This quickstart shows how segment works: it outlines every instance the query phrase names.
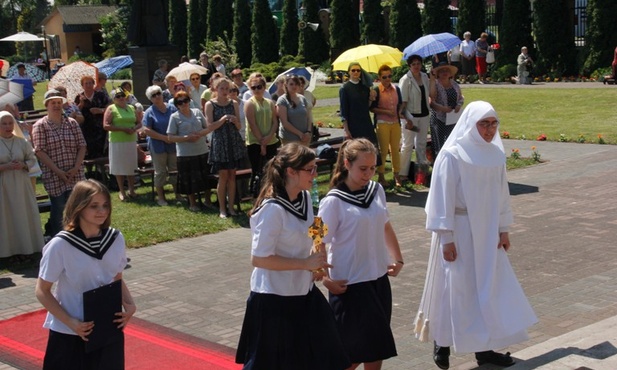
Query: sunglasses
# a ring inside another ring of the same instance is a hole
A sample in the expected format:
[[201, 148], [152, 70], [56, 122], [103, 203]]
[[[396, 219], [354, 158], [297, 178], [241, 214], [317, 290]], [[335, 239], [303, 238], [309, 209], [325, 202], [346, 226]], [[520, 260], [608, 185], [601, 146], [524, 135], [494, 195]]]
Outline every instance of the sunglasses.
[[315, 166], [307, 169], [303, 168], [297, 169], [300, 171], [304, 171], [310, 173], [311, 175], [315, 175], [317, 172], [318, 166]]
[[191, 78], [192, 81], [197, 81], [201, 79], [198, 77], [194, 78]]
[[390, 75], [387, 75], [381, 76], [381, 79], [391, 79], [392, 77], [391, 73]]
[[259, 90], [263, 89], [263, 86], [261, 85], [257, 85], [253, 86], [250, 86], [250, 89], [253, 90]]
[[158, 91], [160, 92], [156, 92], [151, 95], [152, 98], [159, 96], [162, 96], [162, 92]]
[[350, 72], [354, 73], [361, 72], [361, 69], [351, 69]]
[[190, 99], [180, 99], [175, 102], [177, 106], [185, 104], [190, 102]]

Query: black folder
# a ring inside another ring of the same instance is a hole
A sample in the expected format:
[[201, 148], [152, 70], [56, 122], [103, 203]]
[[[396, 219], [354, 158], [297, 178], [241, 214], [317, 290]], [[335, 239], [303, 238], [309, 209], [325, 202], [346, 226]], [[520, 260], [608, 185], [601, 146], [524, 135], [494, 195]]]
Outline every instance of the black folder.
[[118, 328], [118, 324], [112, 321], [118, 318], [115, 314], [122, 311], [122, 298], [121, 279], [106, 285], [87, 291], [83, 293], [84, 318], [84, 322], [94, 321], [94, 327], [92, 333], [88, 335], [85, 349], [86, 353], [94, 351], [122, 339], [123, 335], [122, 330]]

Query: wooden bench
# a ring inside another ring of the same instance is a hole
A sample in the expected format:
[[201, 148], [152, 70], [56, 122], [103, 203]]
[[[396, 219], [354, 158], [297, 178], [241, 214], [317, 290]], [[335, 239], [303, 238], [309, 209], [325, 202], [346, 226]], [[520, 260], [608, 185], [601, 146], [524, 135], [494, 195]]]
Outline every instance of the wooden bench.
[[[151, 197], [154, 202], [156, 195], [154, 180], [154, 168], [151, 164], [147, 166], [137, 168], [136, 173], [138, 173], [141, 177], [146, 176], [150, 177]], [[177, 175], [177, 171], [169, 171], [168, 176]]]
[[51, 203], [47, 194], [43, 194], [39, 195], [36, 195], [37, 204], [39, 212], [40, 213], [45, 213], [50, 212], [51, 207]]
[[[241, 202], [251, 201], [253, 200], [252, 196], [248, 194], [244, 196], [240, 193], [240, 188], [237, 183], [242, 180], [250, 180], [252, 176], [252, 171], [249, 167], [249, 169], [240, 169], [236, 170], [236, 199], [235, 204], [238, 211], [241, 211]], [[154, 183], [154, 170], [153, 166], [144, 166], [146, 167], [141, 167], [136, 170], [137, 174], [148, 176], [150, 177], [151, 193], [151, 197], [154, 202], [156, 195]], [[212, 180], [214, 183], [218, 183], [219, 175], [217, 174], [209, 174], [207, 177], [208, 180]], [[177, 171], [170, 171], [168, 175], [177, 175]]]
[[109, 157], [98, 157], [100, 158], [89, 159], [85, 159], [81, 162], [83, 166], [86, 171], [86, 177], [91, 178], [93, 173], [91, 170], [93, 168], [95, 173], [99, 174], [100, 178], [93, 177], [98, 180], [107, 186], [110, 186], [109, 182], [110, 178], [107, 169], [108, 164], [109, 165]]
[[[252, 169], [248, 168], [249, 169], [237, 169], [235, 173], [236, 173], [236, 188], [235, 205], [238, 212], [242, 212], [241, 207], [241, 202], [245, 202], [254, 200], [250, 192], [244, 196], [240, 193], [240, 188], [238, 185], [239, 181], [244, 180], [250, 180], [252, 176]], [[216, 181], [218, 184], [219, 174], [210, 174], [207, 178]]]
[[344, 137], [340, 136], [336, 137], [334, 137], [322, 140], [315, 141], [310, 143], [309, 146], [312, 148], [317, 148], [318, 146], [326, 144], [331, 145], [340, 144], [344, 141]]

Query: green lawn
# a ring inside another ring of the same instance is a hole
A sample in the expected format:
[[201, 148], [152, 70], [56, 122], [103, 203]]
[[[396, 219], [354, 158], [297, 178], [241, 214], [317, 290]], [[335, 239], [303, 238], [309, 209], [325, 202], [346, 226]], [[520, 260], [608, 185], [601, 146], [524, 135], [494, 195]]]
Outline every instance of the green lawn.
[[[614, 108], [617, 100], [617, 89], [572, 88], [554, 89], [537, 87], [528, 89], [514, 88], [466, 88], [463, 84], [462, 89], [466, 102], [485, 100], [494, 105], [501, 122], [500, 133], [507, 131], [511, 138], [523, 138], [534, 140], [543, 133], [549, 141], [580, 141], [597, 143], [599, 134], [606, 143], [617, 145], [617, 112]], [[313, 112], [314, 122], [322, 122], [324, 126], [340, 127], [340, 120], [336, 113], [338, 106], [323, 106], [318, 103]], [[320, 87], [315, 90], [325, 89], [323, 96], [331, 98], [337, 87], [332, 86]]]

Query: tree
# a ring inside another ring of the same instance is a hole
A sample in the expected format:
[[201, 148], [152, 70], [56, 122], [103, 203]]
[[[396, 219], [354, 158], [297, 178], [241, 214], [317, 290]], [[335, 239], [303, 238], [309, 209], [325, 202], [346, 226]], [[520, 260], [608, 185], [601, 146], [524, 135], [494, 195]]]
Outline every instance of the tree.
[[586, 34], [586, 55], [582, 73], [586, 75], [590, 74], [600, 67], [610, 66], [617, 41], [617, 23], [614, 18], [617, 11], [617, 3], [613, 0], [589, 0], [587, 6], [587, 12], [588, 20]]
[[277, 35], [277, 29], [271, 12], [269, 7], [268, 0], [254, 0], [252, 24], [251, 29], [251, 39], [253, 47], [253, 54], [252, 63], [270, 63], [278, 60]]
[[197, 58], [202, 50], [200, 45], [206, 41], [206, 28], [203, 24], [203, 19], [207, 17], [207, 8], [208, 4], [207, 0], [191, 0], [189, 4], [188, 25], [187, 24], [188, 33], [187, 38], [188, 56], [192, 58]]
[[381, 0], [364, 0], [363, 11], [362, 36], [362, 41], [366, 44], [383, 44], [385, 36], [383, 14], [382, 16], [383, 9], [381, 4]]
[[187, 29], [188, 17], [186, 4], [185, 0], [169, 0], [169, 40], [170, 44], [175, 45], [179, 48], [180, 55], [185, 55], [187, 52]]
[[234, 16], [232, 45], [237, 52], [238, 62], [240, 66], [244, 68], [250, 66], [252, 56], [251, 33], [251, 12], [249, 0], [235, 0], [234, 7], [235, 11]]
[[[318, 64], [329, 58], [329, 46], [322, 29], [323, 25], [319, 25], [318, 29], [314, 31], [308, 26], [300, 31], [299, 44], [299, 54], [304, 57], [304, 62]], [[318, 14], [319, 10], [318, 0], [304, 0], [305, 12], [305, 17], [303, 20], [308, 23], [320, 23]]]
[[354, 9], [355, 0], [332, 0], [330, 4], [331, 8], [330, 35], [330, 43], [332, 50], [331, 58], [335, 58], [343, 52], [360, 44], [359, 39], [358, 22], [357, 17], [353, 15], [358, 13], [358, 9]]
[[523, 46], [527, 46], [531, 56], [535, 59], [534, 46], [531, 28], [531, 9], [529, 0], [504, 0], [502, 22], [500, 29], [500, 49], [496, 56], [497, 67], [510, 64], [516, 64], [516, 60]]
[[207, 39], [211, 41], [216, 41], [220, 37], [231, 39], [233, 38], [233, 23], [229, 21], [233, 19], [233, 7], [232, 9], [233, 2], [229, 0], [209, 0], [207, 14]]
[[392, 4], [390, 18], [390, 44], [398, 49], [403, 50], [414, 41], [423, 35], [422, 30], [422, 19], [421, 14], [416, 2], [407, 0], [394, 0]]
[[534, 3], [533, 22], [538, 54], [535, 59], [536, 63], [537, 72], [541, 73], [550, 72], [555, 73], [555, 76], [560, 77], [565, 74], [570, 75], [575, 73], [576, 57], [572, 21], [568, 7], [565, 0], [536, 0]]
[[234, 13], [232, 0], [221, 0], [219, 3], [220, 7], [217, 9], [220, 19], [220, 26], [222, 34], [227, 42], [233, 39], [233, 17]]
[[457, 32], [458, 36], [462, 38], [465, 31], [469, 31], [474, 36], [479, 36], [486, 28], [486, 0], [460, 0], [458, 4], [459, 9], [458, 13]]
[[425, 0], [424, 3], [425, 4], [423, 16], [422, 27], [425, 34], [433, 34], [445, 32], [452, 32], [452, 26], [450, 18], [451, 11], [449, 10], [450, 0]]
[[285, 0], [283, 4], [283, 19], [281, 28], [280, 43], [280, 55], [289, 55], [296, 56], [298, 53], [298, 38], [299, 34], [298, 29], [298, 14], [296, 4], [296, 0]]
[[131, 11], [130, 6], [120, 6], [116, 11], [108, 15], [104, 16], [100, 19], [102, 37], [103, 41], [101, 47], [105, 50], [102, 56], [106, 58], [121, 55], [128, 54], [128, 41], [126, 36], [128, 32], [128, 28]]

